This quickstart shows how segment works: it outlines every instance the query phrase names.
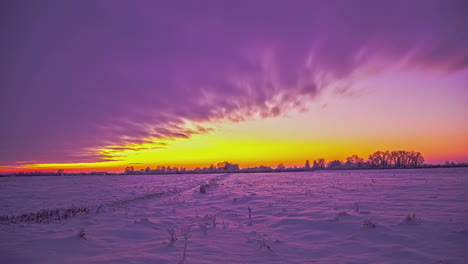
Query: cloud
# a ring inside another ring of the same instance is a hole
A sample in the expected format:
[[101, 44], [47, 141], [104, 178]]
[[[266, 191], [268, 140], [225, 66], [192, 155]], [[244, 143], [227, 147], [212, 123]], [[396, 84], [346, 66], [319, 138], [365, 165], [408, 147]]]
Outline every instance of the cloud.
[[[2, 88], [0, 105], [2, 117], [0, 164], [11, 164], [18, 160], [37, 160], [41, 162], [86, 162], [110, 158], [95, 151], [106, 146], [125, 147], [130, 144], [149, 144], [175, 138], [188, 138], [195, 134], [211, 132], [210, 123], [225, 120], [240, 122], [250, 119], [275, 117], [293, 110], [306, 111], [310, 102], [326, 89], [335, 89], [332, 84], [338, 81], [344, 82], [359, 71], [368, 68], [378, 71], [395, 65], [426, 70], [449, 72], [465, 69], [468, 64], [468, 37], [465, 33], [467, 1], [362, 1], [205, 1], [203, 5], [194, 1], [144, 1], [134, 4], [124, 1], [51, 1], [50, 5], [32, 3], [26, 6], [13, 1], [3, 3], [1, 32], [4, 37], [0, 49], [2, 59], [0, 84]], [[336, 89], [337, 97], [354, 93], [346, 85]]]

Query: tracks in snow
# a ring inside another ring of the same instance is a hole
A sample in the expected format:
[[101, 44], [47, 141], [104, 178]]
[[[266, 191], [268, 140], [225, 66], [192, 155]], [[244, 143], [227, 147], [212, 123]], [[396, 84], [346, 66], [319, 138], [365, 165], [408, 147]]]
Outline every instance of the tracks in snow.
[[[117, 207], [130, 204], [135, 202], [152, 199], [173, 195], [180, 195], [180, 192], [175, 186], [169, 190], [151, 193], [126, 199], [110, 202], [92, 206], [72, 206], [68, 208], [43, 209], [39, 211], [25, 213], [17, 215], [0, 215], [0, 224], [44, 224], [59, 223], [76, 217], [100, 213], [103, 209]], [[208, 184], [215, 186], [233, 174], [223, 174], [209, 179]], [[197, 188], [199, 186], [192, 186], [187, 189]]]

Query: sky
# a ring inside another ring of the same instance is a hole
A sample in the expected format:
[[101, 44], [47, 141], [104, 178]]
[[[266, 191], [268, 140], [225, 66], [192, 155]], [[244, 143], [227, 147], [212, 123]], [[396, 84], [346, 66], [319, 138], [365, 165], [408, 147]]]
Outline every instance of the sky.
[[275, 166], [279, 163], [292, 166], [319, 158], [343, 160], [354, 153], [364, 157], [377, 150], [413, 150], [422, 152], [427, 163], [468, 161], [468, 31], [468, 2], [461, 0], [437, 1], [430, 0], [396, 1], [373, 0], [243, 1], [125, 1], [115, 0], [87, 1], [18, 1], [9, 0], [0, 2], [0, 56], [3, 60], [0, 64], [0, 172], [38, 170], [92, 171], [97, 170], [120, 171], [127, 166], [139, 168], [160, 165], [195, 168], [227, 160], [243, 167], [263, 165]]

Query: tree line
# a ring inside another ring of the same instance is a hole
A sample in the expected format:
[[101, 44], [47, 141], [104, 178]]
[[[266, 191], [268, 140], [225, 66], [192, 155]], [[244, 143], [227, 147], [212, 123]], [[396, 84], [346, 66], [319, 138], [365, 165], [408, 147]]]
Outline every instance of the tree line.
[[245, 168], [241, 169], [238, 164], [231, 163], [226, 161], [217, 163], [216, 165], [211, 164], [210, 167], [190, 169], [158, 165], [153, 169], [146, 167], [145, 169], [135, 170], [133, 166], [126, 167], [123, 174], [171, 174], [202, 173], [215, 173], [238, 172], [252, 173], [253, 172], [277, 172], [300, 171], [308, 171], [318, 169], [361, 169], [384, 168], [413, 168], [418, 167], [424, 164], [424, 158], [420, 152], [399, 150], [397, 151], [390, 151], [377, 151], [369, 155], [367, 160], [355, 154], [346, 158], [346, 161], [334, 160], [327, 162], [324, 158], [314, 159], [312, 166], [308, 159], [305, 163], [303, 167], [287, 167], [281, 163], [275, 168], [263, 165], [256, 167]]
[[342, 169], [367, 168], [365, 169], [374, 168], [414, 168], [422, 166], [425, 160], [421, 152], [400, 150], [392, 151], [376, 151], [368, 156], [367, 160], [355, 154], [349, 157], [347, 157], [345, 162], [338, 160], [334, 160], [327, 162], [322, 158], [314, 160], [312, 168], [315, 169]]
[[324, 158], [315, 159], [312, 164], [307, 160], [303, 166], [299, 166], [286, 167], [282, 162], [275, 168], [261, 165], [257, 167], [241, 168], [236, 164], [225, 161], [203, 168], [188, 169], [180, 167], [163, 166], [159, 165], [152, 169], [148, 167], [138, 170], [131, 166], [126, 167], [122, 173], [114, 173], [103, 171], [65, 173], [63, 169], [59, 169], [56, 173], [36, 171], [30, 172], [19, 172], [7, 174], [0, 174], [0, 176], [63, 176], [86, 175], [113, 175], [118, 174], [122, 175], [149, 174], [196, 174], [219, 173], [232, 173], [241, 172], [245, 173], [268, 172], [283, 172], [306, 171], [326, 169], [334, 170], [338, 169], [376, 169], [399, 168], [419, 168], [417, 167], [433, 168], [468, 167], [468, 162], [460, 162], [456, 163], [447, 161], [443, 164], [434, 165], [428, 164], [424, 164], [424, 157], [420, 152], [399, 150], [391, 151], [377, 151], [369, 155], [366, 159], [355, 154], [345, 159], [345, 161], [337, 160], [326, 161]]
[[237, 172], [241, 171], [238, 164], [235, 164], [225, 161], [223, 162], [219, 162], [216, 166], [212, 164], [206, 168], [196, 168], [192, 170], [187, 169], [182, 167], [181, 168], [168, 166], [163, 166], [159, 165], [152, 169], [149, 167], [139, 170], [135, 170], [133, 166], [126, 167], [123, 174], [174, 174], [197, 173], [218, 173], [233, 172]]

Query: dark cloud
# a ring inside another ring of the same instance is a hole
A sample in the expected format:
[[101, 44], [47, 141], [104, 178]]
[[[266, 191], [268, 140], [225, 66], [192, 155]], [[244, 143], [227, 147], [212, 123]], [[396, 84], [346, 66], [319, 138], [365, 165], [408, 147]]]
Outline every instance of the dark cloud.
[[[468, 64], [467, 1], [400, 1], [338, 1], [202, 1], [139, 1], [133, 4], [126, 1], [2, 1], [0, 11], [2, 40], [1, 47], [0, 82], [1, 140], [0, 164], [11, 164], [19, 160], [36, 160], [40, 162], [80, 162], [100, 160], [105, 157], [92, 151], [100, 147], [159, 142], [164, 139], [187, 138], [194, 134], [210, 132], [210, 128], [195, 124], [223, 119], [238, 122], [249, 119], [274, 117], [295, 109], [305, 112], [307, 103], [313, 100], [334, 81], [345, 79], [367, 63], [382, 68], [405, 62], [404, 66], [449, 72], [465, 69]], [[342, 87], [336, 93], [342, 95], [353, 94]]]

